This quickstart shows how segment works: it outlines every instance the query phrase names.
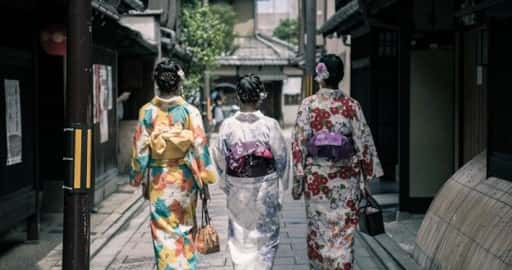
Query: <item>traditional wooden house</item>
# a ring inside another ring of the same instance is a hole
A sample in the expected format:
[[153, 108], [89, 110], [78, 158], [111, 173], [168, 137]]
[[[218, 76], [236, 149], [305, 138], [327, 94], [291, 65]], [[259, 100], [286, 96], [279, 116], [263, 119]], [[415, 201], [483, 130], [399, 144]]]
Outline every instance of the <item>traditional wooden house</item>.
[[235, 103], [234, 94], [235, 86], [239, 77], [248, 73], [253, 73], [259, 75], [264, 82], [265, 86], [269, 93], [267, 100], [264, 104], [262, 110], [268, 115], [282, 121], [283, 119], [283, 107], [289, 104], [284, 102], [283, 97], [283, 82], [290, 77], [302, 77], [302, 72], [296, 65], [295, 60], [297, 52], [295, 48], [284, 42], [263, 34], [257, 32], [256, 9], [256, 0], [244, 0], [242, 1], [210, 1], [211, 4], [220, 3], [226, 3], [232, 5], [237, 15], [237, 22], [235, 26], [236, 37], [235, 40], [235, 50], [232, 54], [220, 57], [218, 61], [219, 67], [214, 70], [209, 71], [212, 91], [219, 90], [223, 92], [228, 102]]
[[[502, 76], [506, 76], [508, 68], [502, 62], [510, 52], [504, 49], [509, 4], [504, 1], [437, 1], [431, 0], [401, 1], [336, 1], [337, 11], [320, 30], [325, 34], [352, 35], [352, 94], [363, 106], [375, 136], [387, 176], [394, 178], [400, 182], [400, 210], [425, 212], [433, 197], [445, 181], [459, 168], [486, 148], [492, 149], [494, 144], [504, 142], [502, 138], [508, 136], [504, 132], [496, 133], [495, 129], [501, 130], [500, 125], [492, 126], [502, 114], [494, 112], [502, 98], [499, 90]], [[490, 152], [490, 173], [497, 168], [503, 169], [508, 159]]]
[[352, 95], [359, 99], [366, 112], [384, 162], [387, 175], [393, 175], [393, 163], [397, 168], [396, 178], [400, 186], [400, 211], [427, 212], [416, 241], [413, 258], [425, 269], [509, 269], [512, 265], [509, 247], [512, 242], [510, 230], [512, 197], [512, 129], [509, 124], [512, 108], [509, 104], [512, 92], [505, 90], [512, 73], [510, 62], [512, 58], [510, 31], [512, 24], [512, 2], [503, 0], [413, 0], [378, 0], [372, 1], [336, 1], [337, 11], [321, 29], [326, 34], [352, 35]]
[[[37, 16], [36, 1], [1, 1], [0, 8], [4, 11], [4, 15], [0, 17], [0, 31], [3, 35], [0, 39], [0, 178], [0, 233], [24, 221], [28, 221], [28, 238], [33, 240], [38, 238], [38, 221], [42, 184], [39, 178], [39, 143], [38, 99], [39, 93], [38, 58], [39, 36], [37, 24]], [[24, 17], [24, 22], [13, 27], [20, 19]]]
[[[4, 34], [0, 41], [0, 75], [2, 79], [0, 95], [1, 126], [0, 139], [0, 231], [4, 231], [28, 218], [29, 224], [29, 239], [37, 238], [38, 218], [41, 209], [52, 212], [62, 210], [62, 188], [65, 172], [63, 160], [64, 139], [63, 132], [66, 107], [66, 30], [67, 2], [63, 0], [39, 1], [24, 0], [20, 1], [3, 1], [0, 5], [5, 14], [0, 20], [0, 28]], [[91, 4], [93, 8], [92, 26], [93, 38], [93, 88], [91, 92], [94, 102], [94, 160], [95, 164], [94, 202], [100, 201], [109, 193], [116, 189], [119, 182], [117, 166], [118, 129], [116, 97], [120, 91], [137, 90], [121, 83], [133, 78], [140, 85], [139, 92], [149, 91], [152, 95], [153, 83], [151, 77], [152, 66], [160, 53], [160, 40], [151, 40], [129, 25], [122, 22], [122, 17], [132, 12], [141, 12], [147, 8], [147, 1], [130, 0], [120, 1], [100, 1], [92, 0]], [[25, 22], [16, 27], [12, 27], [13, 22], [19, 20], [19, 16], [25, 17]]]

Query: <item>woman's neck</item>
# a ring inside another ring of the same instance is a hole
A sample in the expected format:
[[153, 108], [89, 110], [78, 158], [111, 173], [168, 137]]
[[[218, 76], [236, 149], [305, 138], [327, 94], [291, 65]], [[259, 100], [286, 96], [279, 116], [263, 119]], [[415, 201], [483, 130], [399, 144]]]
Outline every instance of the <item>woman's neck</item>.
[[243, 112], [254, 112], [258, 110], [257, 105], [255, 104], [244, 104], [242, 103], [240, 107], [240, 111]]
[[178, 95], [175, 93], [159, 93], [158, 96], [159, 97], [162, 99], [170, 99], [175, 97]]

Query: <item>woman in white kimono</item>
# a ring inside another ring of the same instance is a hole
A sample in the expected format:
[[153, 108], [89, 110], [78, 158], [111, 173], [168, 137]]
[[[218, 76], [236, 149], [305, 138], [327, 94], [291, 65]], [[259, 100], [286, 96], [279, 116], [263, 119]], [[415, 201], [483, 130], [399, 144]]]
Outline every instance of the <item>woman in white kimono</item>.
[[224, 121], [220, 128], [218, 141], [213, 152], [218, 169], [223, 179], [219, 182], [227, 197], [227, 206], [229, 215], [228, 226], [228, 244], [234, 269], [253, 270], [271, 269], [279, 243], [279, 231], [280, 227], [279, 214], [281, 207], [282, 197], [288, 185], [289, 155], [286, 142], [281, 132], [280, 127], [277, 121], [262, 114], [257, 108], [266, 95], [263, 85], [258, 76], [252, 75], [246, 75], [240, 79], [237, 88], [237, 92], [241, 105], [241, 111]]

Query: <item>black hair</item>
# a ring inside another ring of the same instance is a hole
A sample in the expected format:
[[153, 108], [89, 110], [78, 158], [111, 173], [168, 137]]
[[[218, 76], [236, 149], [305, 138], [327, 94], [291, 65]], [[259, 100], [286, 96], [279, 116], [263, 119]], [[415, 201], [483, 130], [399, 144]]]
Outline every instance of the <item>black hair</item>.
[[237, 93], [239, 98], [242, 103], [251, 103], [255, 104], [262, 100], [266, 96], [266, 92], [264, 86], [259, 76], [252, 74], [248, 74], [241, 77], [238, 82], [237, 87]]
[[339, 84], [342, 80], [344, 76], [344, 64], [341, 58], [338, 56], [334, 54], [329, 54], [322, 56], [319, 61], [319, 63], [324, 63], [327, 68], [328, 73], [329, 71], [329, 77], [326, 79], [324, 81], [327, 87], [334, 89], [337, 89]]
[[164, 59], [157, 64], [155, 68], [154, 75], [154, 79], [160, 91], [164, 93], [171, 93], [177, 91], [182, 78], [178, 73], [183, 70], [180, 65], [168, 59]]

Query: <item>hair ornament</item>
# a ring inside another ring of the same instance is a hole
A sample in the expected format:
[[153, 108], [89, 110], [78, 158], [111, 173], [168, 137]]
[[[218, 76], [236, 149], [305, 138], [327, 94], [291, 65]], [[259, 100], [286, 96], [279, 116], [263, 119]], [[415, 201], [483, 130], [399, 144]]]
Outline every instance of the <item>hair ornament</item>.
[[329, 78], [330, 75], [326, 65], [323, 63], [321, 62], [317, 64], [315, 69], [317, 76], [316, 74], [315, 80], [318, 82], [323, 81]]
[[184, 79], [185, 81], [185, 74], [183, 70], [181, 68], [177, 73], [177, 74], [183, 82]]

